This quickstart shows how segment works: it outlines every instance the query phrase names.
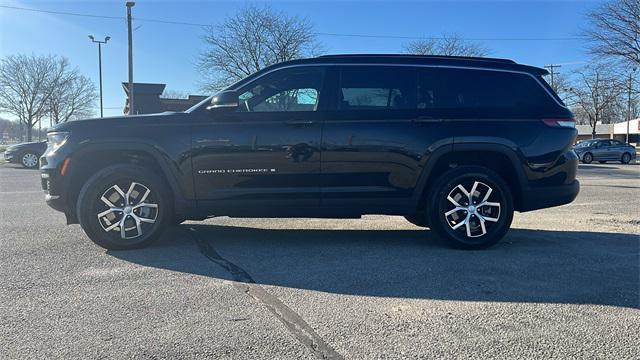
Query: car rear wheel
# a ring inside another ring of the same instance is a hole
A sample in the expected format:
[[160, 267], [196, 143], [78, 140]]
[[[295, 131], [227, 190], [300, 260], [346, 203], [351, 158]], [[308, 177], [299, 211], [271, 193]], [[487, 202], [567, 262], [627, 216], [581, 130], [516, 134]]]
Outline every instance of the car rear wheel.
[[593, 155], [591, 153], [587, 153], [583, 155], [582, 162], [586, 164], [590, 164], [593, 160]]
[[158, 238], [166, 226], [172, 220], [172, 211], [170, 201], [163, 195], [169, 193], [165, 185], [155, 174], [145, 168], [129, 165], [115, 165], [102, 170], [89, 179], [82, 189], [78, 199], [77, 208], [80, 225], [91, 240], [102, 247], [111, 250], [118, 250], [138, 248], [146, 246]]
[[621, 158], [621, 163], [624, 164], [629, 164], [631, 160], [631, 155], [628, 153], [624, 153]]
[[493, 171], [484, 167], [472, 166], [460, 166], [445, 173], [434, 185], [430, 201], [430, 220], [433, 229], [440, 236], [448, 241], [453, 247], [465, 249], [481, 249], [489, 247], [498, 242], [507, 232], [511, 224], [513, 216], [513, 203], [509, 187], [501, 177]]
[[21, 164], [26, 168], [32, 169], [38, 167], [38, 163], [39, 157], [38, 155], [32, 152], [27, 152], [21, 155]]

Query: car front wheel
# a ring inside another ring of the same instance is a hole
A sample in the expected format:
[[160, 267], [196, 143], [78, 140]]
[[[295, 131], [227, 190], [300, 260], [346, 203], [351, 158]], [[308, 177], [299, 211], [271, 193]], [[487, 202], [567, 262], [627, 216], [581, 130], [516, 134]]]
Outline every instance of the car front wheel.
[[78, 218], [81, 226], [91, 240], [102, 247], [112, 250], [132, 249], [145, 246], [158, 238], [173, 216], [169, 199], [163, 195], [169, 193], [164, 184], [153, 172], [141, 167], [130, 165], [116, 165], [101, 170], [88, 180], [80, 192], [77, 205]]
[[629, 164], [631, 160], [631, 155], [628, 153], [624, 153], [621, 158], [621, 163], [624, 164]]
[[37, 154], [31, 152], [27, 152], [22, 155], [21, 160], [21, 164], [26, 168], [32, 169], [38, 167], [38, 163], [39, 157]]
[[447, 172], [435, 183], [430, 201], [430, 221], [435, 232], [450, 243], [453, 247], [467, 249], [481, 249], [489, 247], [498, 242], [507, 232], [511, 224], [513, 216], [513, 202], [509, 187], [498, 174], [487, 168], [476, 166], [460, 166]]
[[583, 155], [582, 162], [586, 164], [590, 164], [593, 160], [593, 155], [591, 153], [587, 153]]

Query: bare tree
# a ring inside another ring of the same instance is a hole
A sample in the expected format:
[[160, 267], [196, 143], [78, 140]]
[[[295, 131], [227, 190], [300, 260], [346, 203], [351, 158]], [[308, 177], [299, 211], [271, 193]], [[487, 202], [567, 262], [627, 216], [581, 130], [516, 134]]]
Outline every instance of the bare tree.
[[218, 90], [268, 66], [280, 62], [300, 58], [314, 54], [318, 47], [312, 25], [305, 19], [275, 11], [268, 6], [260, 7], [248, 5], [218, 26], [210, 27], [204, 38], [207, 48], [200, 55], [198, 65], [200, 71], [206, 79], [202, 85], [203, 90], [210, 91]]
[[624, 59], [635, 64], [640, 64], [640, 0], [610, 0], [590, 13], [589, 12], [590, 28], [584, 32], [591, 44], [590, 50], [595, 55], [611, 56], [617, 58]]
[[429, 38], [413, 40], [403, 45], [403, 52], [408, 54], [423, 55], [465, 56], [474, 56], [479, 57], [488, 55], [488, 51], [485, 47], [478, 43], [462, 39], [458, 34], [448, 34], [444, 33], [441, 38]]
[[571, 77], [564, 74], [559, 73], [555, 73], [553, 82], [551, 82], [550, 75], [545, 75], [544, 78], [553, 90], [567, 106], [571, 107], [575, 107], [577, 104], [576, 92], [574, 88], [575, 85], [572, 81]]
[[54, 91], [67, 71], [69, 64], [67, 59], [50, 56], [40, 56], [12, 55], [0, 60], [0, 111], [17, 117], [20, 122], [26, 125], [27, 131], [27, 142], [32, 140], [32, 128], [48, 111], [47, 105]]
[[94, 104], [98, 97], [95, 86], [89, 78], [79, 73], [77, 68], [66, 73], [54, 89], [47, 105], [48, 112], [54, 124], [80, 118], [88, 117], [93, 114]]
[[592, 137], [596, 136], [596, 126], [599, 124], [605, 124], [614, 122], [618, 112], [620, 95], [623, 88], [611, 73], [609, 67], [601, 64], [597, 64], [592, 66], [587, 66], [576, 72], [576, 81], [570, 90], [573, 96], [574, 108], [574, 113], [579, 116], [583, 116], [588, 122], [592, 129]]

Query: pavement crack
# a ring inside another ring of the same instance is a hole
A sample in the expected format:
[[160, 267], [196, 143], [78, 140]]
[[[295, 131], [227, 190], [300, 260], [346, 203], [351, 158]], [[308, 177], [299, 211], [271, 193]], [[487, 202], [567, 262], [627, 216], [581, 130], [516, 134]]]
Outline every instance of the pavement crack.
[[189, 228], [189, 233], [196, 243], [201, 253], [207, 258], [229, 272], [234, 281], [233, 286], [240, 291], [245, 293], [266, 307], [276, 318], [282, 322], [285, 327], [294, 337], [311, 351], [318, 359], [344, 359], [341, 355], [322, 339], [304, 319], [275, 296], [270, 293], [254, 281], [254, 280], [244, 269], [222, 257], [216, 250], [211, 242], [199, 236], [194, 228]]

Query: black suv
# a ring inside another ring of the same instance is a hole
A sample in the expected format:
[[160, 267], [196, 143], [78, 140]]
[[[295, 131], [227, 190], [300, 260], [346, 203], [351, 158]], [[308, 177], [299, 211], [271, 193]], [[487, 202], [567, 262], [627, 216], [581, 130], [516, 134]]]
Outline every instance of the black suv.
[[302, 217], [357, 218], [364, 214], [402, 215], [418, 226], [429, 227], [456, 247], [476, 249], [490, 246], [503, 237], [510, 227], [514, 210], [527, 211], [569, 203], [578, 195], [579, 183], [575, 178], [578, 158], [571, 148], [577, 134], [572, 114], [542, 78], [547, 71], [503, 59], [456, 57], [383, 55], [334, 55], [281, 63], [259, 71], [184, 112], [77, 121], [60, 124], [48, 134], [49, 148], [41, 159], [42, 184], [48, 205], [65, 213], [68, 223], [79, 223], [93, 241], [108, 249], [124, 249], [143, 246], [159, 236], [166, 225], [213, 216], [250, 217]]

